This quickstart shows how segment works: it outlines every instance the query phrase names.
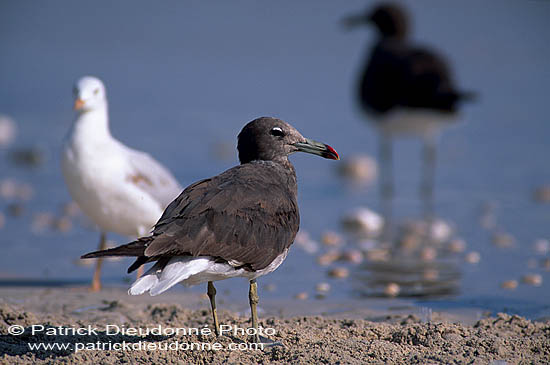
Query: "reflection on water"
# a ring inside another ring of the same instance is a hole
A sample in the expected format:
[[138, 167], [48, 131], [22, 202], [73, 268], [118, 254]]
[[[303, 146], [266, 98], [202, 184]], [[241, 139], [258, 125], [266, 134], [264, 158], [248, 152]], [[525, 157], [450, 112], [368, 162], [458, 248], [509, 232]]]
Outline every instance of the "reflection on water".
[[425, 262], [414, 259], [391, 257], [386, 261], [368, 262], [361, 266], [358, 272], [354, 277], [356, 281], [354, 287], [361, 296], [377, 297], [384, 296], [417, 297], [428, 297], [433, 298], [458, 293], [461, 274], [458, 266], [455, 260], [437, 260], [433, 262]]
[[[435, 220], [431, 225], [423, 221], [411, 221], [401, 224], [393, 236], [397, 236], [390, 242], [371, 240], [364, 248], [366, 261], [358, 267], [353, 278], [353, 285], [356, 293], [361, 296], [376, 297], [384, 296], [389, 297], [427, 297], [432, 298], [455, 294], [460, 291], [460, 285], [461, 273], [459, 255], [465, 248], [462, 240], [453, 237], [453, 230], [450, 224], [440, 220]], [[362, 235], [357, 230], [354, 235]]]

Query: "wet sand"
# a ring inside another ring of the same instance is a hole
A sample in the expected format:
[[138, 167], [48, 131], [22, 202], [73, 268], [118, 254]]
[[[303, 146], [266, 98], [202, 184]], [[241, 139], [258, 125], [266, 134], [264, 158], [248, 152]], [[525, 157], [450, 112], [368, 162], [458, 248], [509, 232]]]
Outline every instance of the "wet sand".
[[[219, 301], [220, 323], [227, 332], [221, 337], [208, 333], [212, 321], [207, 298], [197, 293], [171, 293], [153, 298], [149, 296], [128, 297], [123, 289], [111, 288], [98, 293], [89, 293], [85, 288], [0, 288], [0, 362], [13, 364], [42, 363], [171, 363], [176, 364], [199, 363], [414, 363], [489, 363], [493, 361], [505, 361], [509, 363], [547, 363], [550, 358], [550, 321], [536, 322], [517, 316], [499, 314], [495, 317], [476, 319], [473, 313], [434, 312], [429, 316], [418, 315], [418, 308], [403, 306], [390, 309], [378, 302], [342, 303], [326, 301], [289, 301], [261, 303], [260, 325], [266, 338], [275, 341], [275, 345], [251, 345], [245, 332], [249, 325], [245, 297], [238, 303]], [[69, 347], [30, 349], [29, 344], [59, 344]], [[22, 335], [9, 334], [10, 328], [24, 330]]]

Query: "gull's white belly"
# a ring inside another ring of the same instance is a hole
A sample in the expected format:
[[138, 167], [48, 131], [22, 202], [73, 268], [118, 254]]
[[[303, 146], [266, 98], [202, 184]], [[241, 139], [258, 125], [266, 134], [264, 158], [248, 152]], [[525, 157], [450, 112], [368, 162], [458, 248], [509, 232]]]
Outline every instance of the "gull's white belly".
[[375, 115], [368, 113], [368, 118], [374, 122], [381, 132], [390, 136], [414, 136], [427, 138], [438, 135], [444, 128], [454, 125], [459, 116], [455, 113], [447, 113], [424, 109], [402, 108], [394, 108], [394, 109], [382, 115]]
[[215, 258], [207, 256], [192, 257], [190, 256], [173, 257], [164, 267], [158, 262], [147, 271], [144, 275], [134, 282], [129, 290], [129, 295], [140, 295], [147, 291], [153, 296], [162, 293], [178, 283], [186, 285], [195, 285], [210, 281], [217, 281], [235, 277], [244, 277], [251, 280], [267, 274], [275, 270], [282, 264], [288, 253], [288, 248], [283, 253], [276, 257], [274, 261], [264, 269], [253, 272], [247, 271], [242, 268], [237, 269], [229, 263], [217, 263]]
[[115, 153], [108, 153], [108, 151], [98, 151], [93, 155], [88, 154], [84, 151], [77, 151], [67, 144], [63, 152], [62, 167], [63, 174], [71, 196], [77, 203], [81, 209], [102, 231], [113, 232], [128, 236], [137, 236], [147, 234], [163, 213], [159, 203], [143, 192], [127, 178], [124, 166], [124, 160]]
[[[236, 269], [232, 266], [226, 263], [213, 263], [205, 270], [197, 274], [191, 276], [187, 279], [180, 282], [185, 285], [194, 285], [209, 281], [217, 281], [235, 277], [244, 277], [251, 280], [270, 273], [277, 269], [285, 259], [288, 253], [288, 249], [287, 249], [265, 268], [254, 272], [248, 271], [244, 269]], [[214, 258], [208, 258], [213, 262]]]

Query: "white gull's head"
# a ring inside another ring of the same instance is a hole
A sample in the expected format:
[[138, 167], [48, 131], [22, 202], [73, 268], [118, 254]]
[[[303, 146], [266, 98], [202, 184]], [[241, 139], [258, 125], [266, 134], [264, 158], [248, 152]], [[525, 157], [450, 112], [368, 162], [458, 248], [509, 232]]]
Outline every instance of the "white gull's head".
[[101, 80], [92, 76], [84, 76], [77, 81], [73, 89], [74, 105], [74, 109], [81, 112], [89, 111], [103, 107], [107, 104], [105, 87]]

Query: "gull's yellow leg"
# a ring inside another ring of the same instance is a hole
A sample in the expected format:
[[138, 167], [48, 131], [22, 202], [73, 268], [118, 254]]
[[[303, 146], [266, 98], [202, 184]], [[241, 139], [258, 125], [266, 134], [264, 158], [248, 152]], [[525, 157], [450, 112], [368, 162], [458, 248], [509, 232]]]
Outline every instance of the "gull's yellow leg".
[[209, 281], [208, 284], [207, 293], [210, 299], [211, 307], [213, 318], [215, 330], [216, 335], [219, 336], [220, 334], [219, 321], [218, 321], [216, 305], [215, 300], [216, 290], [214, 286], [212, 281]]
[[[96, 259], [96, 265], [91, 286], [90, 291], [95, 292], [96, 292], [100, 291], [101, 287], [101, 269], [103, 261], [103, 257], [102, 259], [101, 257]], [[101, 232], [100, 239], [99, 250], [103, 250], [106, 249], [106, 234], [103, 232]]]
[[252, 327], [256, 329], [256, 333], [253, 337], [255, 343], [260, 343], [258, 331], [258, 322], [257, 309], [257, 305], [259, 301], [259, 297], [257, 291], [257, 284], [255, 279], [250, 281], [249, 300], [251, 309], [251, 313]]

